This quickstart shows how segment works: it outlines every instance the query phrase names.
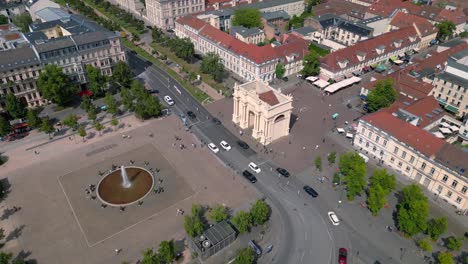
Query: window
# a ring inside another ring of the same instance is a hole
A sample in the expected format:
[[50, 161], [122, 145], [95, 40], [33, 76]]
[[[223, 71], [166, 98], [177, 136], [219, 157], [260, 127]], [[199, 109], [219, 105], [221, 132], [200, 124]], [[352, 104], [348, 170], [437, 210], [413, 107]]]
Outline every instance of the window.
[[373, 152], [375, 152], [377, 150], [375, 146], [373, 148]]
[[424, 170], [426, 166], [426, 164], [424, 161], [421, 166], [421, 170], [422, 168]]
[[429, 175], [433, 175], [435, 171], [434, 167], [433, 169], [432, 167], [429, 173], [431, 174]]
[[402, 162], [399, 162], [398, 165], [398, 167], [402, 167]]
[[380, 156], [383, 156], [384, 153], [381, 149], [380, 154]]
[[383, 146], [386, 146], [387, 144], [387, 140], [384, 140]]
[[370, 138], [372, 138], [372, 133], [373, 132], [369, 131], [368, 136]]
[[397, 148], [399, 147], [395, 147], [393, 153], [396, 154], [397, 154], [399, 149]]
[[446, 193], [446, 197], [451, 198], [452, 194], [452, 193], [453, 192], [449, 191]]
[[405, 159], [406, 155], [406, 151], [403, 151], [402, 154], [402, 158]]
[[363, 142], [362, 138], [359, 138], [359, 143], [362, 144], [362, 140]]
[[406, 171], [409, 172], [410, 171], [410, 167], [408, 166], [406, 166]]
[[456, 200], [456, 203], [460, 204], [462, 200], [462, 199], [459, 195]]
[[415, 156], [411, 156], [410, 159], [409, 163], [410, 161], [411, 165], [413, 163], [415, 158], [413, 157]]
[[437, 189], [438, 193], [440, 194], [442, 192], [443, 188], [442, 184], [441, 186], [440, 184]]
[[379, 142], [380, 137], [378, 136], [376, 136], [376, 141], [375, 139], [376, 143], [380, 143]]
[[395, 160], [394, 157], [391, 157], [390, 161], [392, 164]]
[[458, 184], [458, 181], [454, 180], [453, 181], [451, 185], [452, 188], [456, 188]]
[[448, 176], [446, 175], [444, 175], [442, 179], [443, 182], [446, 183], [448, 179]]
[[467, 186], [463, 186], [462, 190], [460, 191], [464, 194], [465, 194], [468, 188]]
[[366, 142], [366, 145], [364, 146], [369, 147], [369, 142]]

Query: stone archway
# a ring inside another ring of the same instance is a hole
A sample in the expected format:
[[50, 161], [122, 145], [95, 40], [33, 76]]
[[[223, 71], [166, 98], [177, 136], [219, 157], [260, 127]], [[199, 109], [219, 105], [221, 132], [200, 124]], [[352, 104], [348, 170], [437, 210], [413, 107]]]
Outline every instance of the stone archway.
[[249, 128], [252, 127], [254, 127], [255, 119], [256, 118], [255, 114], [251, 111], [249, 111], [248, 114], [248, 121], [247, 123]]

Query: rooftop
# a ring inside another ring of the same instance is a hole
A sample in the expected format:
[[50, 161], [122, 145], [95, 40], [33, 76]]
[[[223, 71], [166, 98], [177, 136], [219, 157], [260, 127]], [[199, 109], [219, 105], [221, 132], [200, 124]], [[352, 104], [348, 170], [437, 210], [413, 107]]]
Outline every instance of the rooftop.
[[394, 79], [394, 87], [398, 93], [399, 97], [403, 97], [402, 101], [403, 100], [407, 100], [408, 97], [411, 97], [416, 100], [424, 98], [432, 91], [433, 87], [432, 85], [423, 81], [408, 75], [408, 72], [404, 70], [401, 70], [386, 76], [376, 75], [378, 78], [375, 80], [364, 85], [367, 89], [372, 90], [375, 86], [377, 81], [388, 78]]
[[435, 156], [435, 160], [441, 164], [457, 172], [464, 177], [468, 177], [468, 153], [450, 144], [445, 144], [441, 149]]
[[303, 36], [305, 36], [316, 31], [317, 30], [311, 27], [302, 27], [300, 28], [292, 29], [292, 32], [296, 32]]
[[324, 14], [326, 15], [318, 16], [317, 19], [321, 25], [324, 29], [332, 26], [340, 28], [346, 31], [348, 31], [358, 35], [364, 36], [368, 36], [372, 34], [373, 29], [363, 24], [357, 23], [343, 18], [333, 14]]
[[264, 102], [271, 106], [274, 106], [278, 104], [291, 101], [292, 97], [285, 95], [271, 87], [267, 84], [260, 81], [253, 81], [239, 85], [239, 88], [243, 89], [254, 95], [258, 96], [259, 99]]
[[69, 14], [64, 10], [60, 8], [51, 7], [47, 7], [35, 12], [36, 17], [44, 21], [50, 21], [57, 20], [70, 17], [70, 14]]
[[279, 11], [267, 12], [262, 13], [262, 17], [266, 19], [267, 21], [271, 20], [280, 19], [286, 20], [291, 18], [290, 17], [288, 13], [286, 11], [282, 10], [277, 10]]
[[398, 109], [395, 113], [398, 117], [404, 120], [418, 118], [417, 126], [423, 128], [439, 119], [446, 114], [441, 108], [439, 104], [436, 99], [432, 96], [426, 96], [425, 98], [415, 101], [410, 102], [406, 101], [399, 105]]
[[257, 35], [263, 33], [263, 29], [262, 31], [261, 29], [256, 27], [252, 28], [248, 28], [241, 26], [232, 26], [231, 29], [231, 33], [234, 37], [236, 33], [240, 35], [245, 38], [248, 37]]
[[313, 8], [315, 16], [320, 16], [326, 14], [334, 14], [340, 16], [350, 16], [359, 19], [364, 19], [367, 7], [348, 1], [338, 0], [329, 0], [329, 1], [317, 5]]
[[235, 233], [234, 229], [225, 221], [223, 221], [216, 224], [212, 227], [208, 229], [204, 232], [205, 237], [210, 241], [213, 246], [217, 244]]
[[391, 20], [390, 25], [391, 25], [398, 28], [402, 28], [411, 26], [415, 25], [418, 29], [421, 34], [421, 35], [425, 36], [431, 34], [432, 34], [438, 31], [436, 27], [429, 22], [428, 20], [418, 16], [411, 14], [403, 12], [398, 12]]
[[36, 54], [31, 47], [19, 47], [21, 48], [12, 49], [0, 52], [0, 71], [4, 71], [17, 68], [22, 67], [39, 64], [40, 62]]

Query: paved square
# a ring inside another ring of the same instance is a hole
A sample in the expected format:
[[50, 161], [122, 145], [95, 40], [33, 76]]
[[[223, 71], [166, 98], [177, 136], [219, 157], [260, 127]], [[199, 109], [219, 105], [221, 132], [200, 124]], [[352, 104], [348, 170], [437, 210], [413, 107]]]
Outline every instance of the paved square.
[[[174, 169], [156, 148], [150, 144], [131, 150], [126, 153], [111, 157], [90, 166], [79, 169], [75, 171], [59, 177], [59, 180], [74, 213], [77, 221], [85, 236], [88, 246], [92, 246], [134, 225], [182, 200], [186, 199], [193, 195], [193, 191], [181, 176], [180, 177]], [[118, 207], [113, 207], [101, 208], [99, 199], [92, 200], [85, 195], [85, 190], [91, 184], [97, 185], [102, 176], [97, 175], [99, 171], [106, 171], [110, 169], [113, 163], [117, 166], [124, 165], [129, 165], [130, 160], [135, 161], [135, 166], [139, 166], [147, 168], [159, 169], [159, 172], [154, 174], [155, 187], [159, 179], [161, 179], [164, 192], [157, 194], [153, 192], [146, 196], [141, 207], [136, 204], [126, 207], [125, 211], [121, 212]], [[87, 155], [90, 156], [97, 152], [88, 152]], [[112, 147], [110, 144], [108, 147], [104, 146], [102, 150]], [[149, 166], [144, 166], [144, 162], [149, 162]]]

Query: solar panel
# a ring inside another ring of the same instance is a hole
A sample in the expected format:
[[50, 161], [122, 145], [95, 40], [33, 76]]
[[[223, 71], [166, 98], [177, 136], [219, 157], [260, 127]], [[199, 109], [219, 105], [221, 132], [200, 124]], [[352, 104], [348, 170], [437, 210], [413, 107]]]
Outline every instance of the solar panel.
[[433, 114], [437, 115], [440, 113], [435, 109], [431, 111]]
[[425, 116], [431, 119], [432, 118], [434, 117], [430, 114], [426, 113]]

